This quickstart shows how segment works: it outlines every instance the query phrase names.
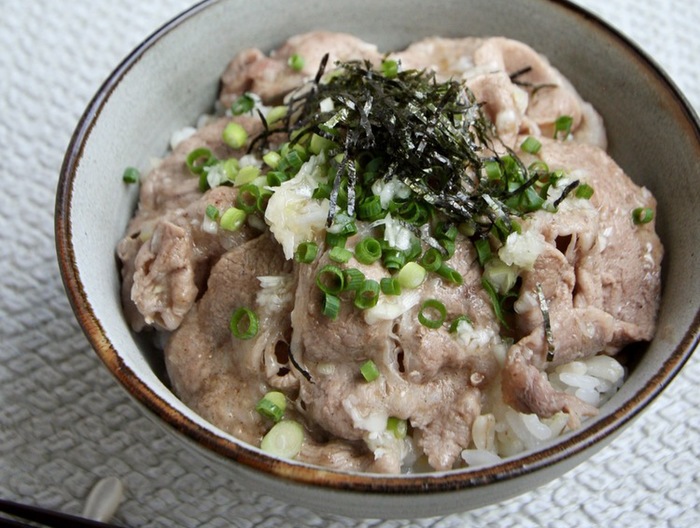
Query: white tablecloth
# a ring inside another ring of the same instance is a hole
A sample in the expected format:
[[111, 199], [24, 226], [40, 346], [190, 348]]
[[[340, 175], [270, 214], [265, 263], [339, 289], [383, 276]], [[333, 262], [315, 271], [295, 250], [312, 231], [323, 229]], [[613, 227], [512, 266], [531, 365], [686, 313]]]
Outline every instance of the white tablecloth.
[[[78, 119], [94, 92], [119, 61], [148, 34], [191, 4], [190, 0], [0, 0], [0, 317], [0, 496], [79, 514], [88, 490], [101, 477], [118, 476], [127, 490], [114, 522], [133, 527], [172, 526], [431, 526], [443, 528], [457, 526], [700, 526], [700, 356], [691, 360], [667, 390], [648, 411], [607, 448], [559, 480], [507, 502], [440, 519], [395, 522], [361, 521], [319, 515], [239, 488], [236, 483], [207, 469], [195, 474], [185, 470], [179, 445], [144, 417], [95, 357], [71, 313], [55, 263], [53, 232], [54, 194], [62, 157]], [[700, 109], [700, 3], [696, 0], [578, 0], [636, 41], [670, 74], [696, 109]]]

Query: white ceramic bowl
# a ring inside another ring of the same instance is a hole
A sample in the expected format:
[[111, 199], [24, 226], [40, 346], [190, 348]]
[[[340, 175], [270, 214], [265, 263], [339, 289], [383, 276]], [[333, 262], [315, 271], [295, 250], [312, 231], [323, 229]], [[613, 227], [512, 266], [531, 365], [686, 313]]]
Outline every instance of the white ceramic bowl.
[[[200, 3], [156, 32], [120, 64], [94, 97], [77, 127], [62, 169], [56, 202], [56, 236], [59, 262], [66, 289], [78, 319], [94, 349], [115, 377], [155, 420], [200, 455], [195, 460], [232, 474], [242, 484], [313, 509], [358, 517], [404, 518], [443, 515], [500, 501], [536, 487], [564, 473], [604, 446], [663, 390], [687, 359], [698, 343], [700, 284], [696, 245], [700, 222], [698, 174], [700, 170], [700, 127], [693, 111], [660, 69], [608, 25], [562, 0], [447, 0], [437, 4], [420, 0], [288, 1], [246, 2], [214, 0]], [[421, 475], [387, 476], [346, 473], [275, 459], [215, 428], [183, 405], [164, 384], [147, 345], [130, 331], [121, 310], [115, 248], [135, 207], [136, 189], [122, 184], [120, 174], [126, 165], [146, 166], [149, 157], [165, 152], [171, 131], [192, 124], [199, 115], [211, 109], [217, 94], [219, 76], [234, 53], [250, 46], [271, 49], [292, 35], [314, 29], [341, 30], [378, 44], [382, 50], [398, 49], [423, 36], [506, 36], [525, 41], [550, 59], [606, 119], [612, 157], [640, 184], [647, 186], [658, 198], [658, 230], [666, 249], [658, 335], [646, 350], [619, 393], [584, 428], [531, 452], [524, 453], [493, 467]]]

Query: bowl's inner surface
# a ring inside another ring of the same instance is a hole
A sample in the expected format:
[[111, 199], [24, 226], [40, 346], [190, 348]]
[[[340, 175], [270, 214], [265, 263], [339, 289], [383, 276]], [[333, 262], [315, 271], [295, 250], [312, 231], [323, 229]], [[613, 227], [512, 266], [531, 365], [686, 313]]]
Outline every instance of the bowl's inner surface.
[[[657, 390], [644, 387], [666, 361], [671, 361], [671, 371], [679, 368], [684, 351], [691, 347], [689, 342], [674, 353], [688, 333], [696, 334], [700, 280], [693, 242], [700, 227], [697, 179], [700, 159], [698, 129], [680, 105], [672, 88], [620, 38], [596, 21], [561, 3], [542, 0], [523, 2], [480, 0], [452, 0], [441, 3], [439, 9], [427, 2], [384, 1], [364, 0], [344, 3], [339, 17], [340, 3], [306, 0], [265, 2], [266, 15], [262, 18], [258, 4], [222, 0], [197, 8], [139, 50], [113, 80], [103, 104], [96, 106], [97, 119], [82, 123], [87, 135], [73, 152], [75, 164], [62, 177], [63, 192], [69, 192], [70, 209], [65, 211], [66, 244], [72, 248], [79, 287], [70, 292], [82, 323], [102, 358], [135, 396], [167, 421], [174, 420], [193, 438], [194, 423], [230, 440], [229, 449], [235, 451], [237, 442], [204, 422], [177, 400], [160, 378], [163, 370], [154, 367], [153, 352], [141, 339], [135, 340], [122, 315], [119, 297], [119, 278], [113, 252], [133, 211], [138, 190], [123, 185], [120, 174], [127, 165], [147, 167], [149, 158], [163, 154], [172, 131], [195, 122], [197, 116], [212, 109], [221, 73], [233, 54], [251, 45], [269, 51], [291, 35], [315, 29], [342, 30], [379, 45], [381, 50], [399, 49], [419, 38], [436, 35], [452, 37], [502, 35], [525, 41], [550, 59], [606, 119], [612, 156], [637, 183], [648, 186], [659, 202], [658, 229], [666, 248], [664, 293], [657, 336], [618, 395], [604, 409], [597, 421], [609, 420], [616, 407], [635, 398], [642, 402]], [[85, 318], [99, 322], [99, 329], [86, 328]], [[175, 408], [187, 418], [182, 421], [165, 407]], [[61, 262], [65, 275], [71, 273], [69, 263]], [[202, 38], [203, 33], [217, 38]]]

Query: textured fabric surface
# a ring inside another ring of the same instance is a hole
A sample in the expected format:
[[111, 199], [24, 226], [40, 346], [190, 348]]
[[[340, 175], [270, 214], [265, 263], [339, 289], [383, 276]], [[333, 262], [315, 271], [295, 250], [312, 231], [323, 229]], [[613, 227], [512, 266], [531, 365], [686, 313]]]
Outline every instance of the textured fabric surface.
[[[411, 526], [453, 527], [460, 526], [700, 526], [700, 356], [691, 360], [661, 397], [608, 447], [557, 481], [504, 503], [440, 519], [383, 522], [324, 517], [239, 488], [238, 484], [207, 469], [194, 473], [186, 471], [179, 444], [150, 422], [112, 379], [90, 349], [71, 312], [57, 270], [53, 238], [53, 203], [60, 164], [71, 134], [88, 101], [115, 65], [148, 34], [191, 4], [190, 0], [0, 0], [0, 179], [0, 496], [79, 514], [89, 489], [100, 477], [118, 476], [127, 490], [114, 522], [133, 527], [180, 526], [375, 526], [388, 527]], [[631, 38], [668, 72], [695, 107], [699, 110], [700, 3], [695, 0], [578, 0]]]

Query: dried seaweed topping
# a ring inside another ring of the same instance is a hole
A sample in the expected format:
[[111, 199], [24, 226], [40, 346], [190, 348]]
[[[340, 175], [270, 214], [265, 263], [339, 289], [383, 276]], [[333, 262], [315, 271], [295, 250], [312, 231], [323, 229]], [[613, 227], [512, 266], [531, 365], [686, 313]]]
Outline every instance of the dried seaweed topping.
[[513, 151], [504, 156], [497, 155], [494, 145], [498, 138], [494, 127], [467, 86], [455, 80], [438, 82], [434, 72], [386, 67], [394, 61], [384, 61], [381, 69], [375, 69], [367, 60], [337, 63], [335, 69], [326, 74], [327, 57], [324, 58], [315, 79], [288, 96], [289, 111], [280, 126], [269, 128], [253, 143], [261, 148], [274, 133], [286, 133], [295, 142], [308, 141], [310, 137], [321, 138], [332, 160], [332, 181], [327, 194], [331, 205], [328, 218], [329, 227], [340, 212], [355, 218], [362, 197], [371, 195], [370, 187], [378, 179], [400, 181], [412, 191], [412, 199], [395, 205], [393, 215], [412, 224], [418, 225], [441, 213], [457, 225], [467, 223], [473, 227], [475, 236], [485, 236], [495, 228], [502, 239], [515, 229], [511, 218], [539, 209], [545, 204], [550, 172], [541, 168], [528, 169]]

